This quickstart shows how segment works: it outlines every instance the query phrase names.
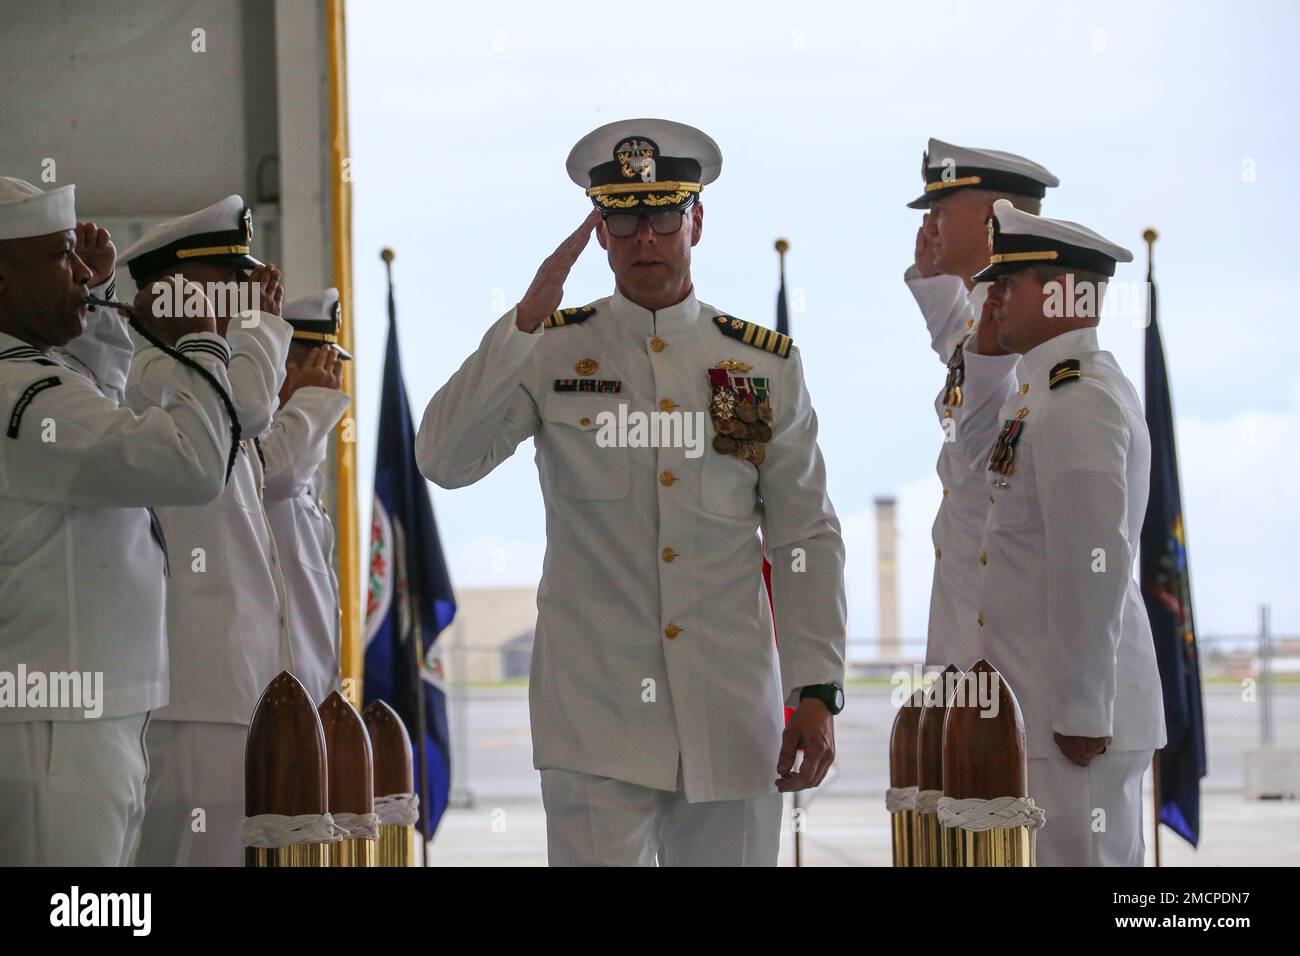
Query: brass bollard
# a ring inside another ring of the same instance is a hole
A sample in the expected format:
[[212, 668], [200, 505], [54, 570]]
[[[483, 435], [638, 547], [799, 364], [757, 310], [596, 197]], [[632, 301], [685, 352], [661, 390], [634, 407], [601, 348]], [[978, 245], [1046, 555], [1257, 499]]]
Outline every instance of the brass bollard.
[[[1022, 714], [1014, 693], [1000, 673], [987, 660], [980, 660], [965, 674], [949, 704], [944, 727], [942, 780], [945, 794], [956, 800], [995, 800], [1002, 797], [1028, 797], [1026, 741]], [[957, 848], [957, 865], [969, 867], [1027, 867], [1035, 865], [1035, 831], [1028, 826], [1004, 827], [975, 831], [953, 826], [943, 828], [951, 833]], [[998, 695], [996, 716], [985, 715], [979, 705], [978, 685], [995, 683]]]
[[[915, 788], [917, 783], [917, 736], [924, 691], [918, 688], [898, 711], [892, 729], [890, 743], [890, 787], [896, 789]], [[918, 865], [914, 859], [915, 849], [913, 835], [915, 825], [915, 810], [891, 811], [891, 829], [894, 867], [907, 867]]]
[[935, 808], [922, 806], [922, 798], [926, 791], [943, 791], [943, 728], [947, 702], [961, 672], [956, 666], [949, 664], [938, 676], [925, 693], [920, 713], [917, 737], [917, 770], [918, 804], [916, 815], [916, 849], [919, 866], [956, 866], [957, 847], [955, 837], [939, 824]]
[[[251, 817], [272, 814], [286, 816], [323, 815], [328, 812], [325, 739], [315, 706], [302, 684], [288, 672], [282, 672], [267, 685], [254, 711], [247, 738], [245, 757], [245, 815]], [[245, 847], [245, 865], [249, 867], [328, 867], [331, 856], [331, 842], [312, 842], [279, 847]]]
[[[373, 763], [373, 790], [375, 799], [411, 795], [414, 790], [414, 779], [412, 745], [407, 730], [397, 713], [382, 700], [374, 700], [364, 708], [362, 715], [371, 739]], [[383, 823], [381, 814], [380, 832], [376, 850], [376, 865], [383, 867], [415, 867], [416, 828], [414, 824]]]
[[[366, 727], [360, 715], [339, 691], [333, 691], [320, 705], [319, 712], [326, 742], [327, 753], [329, 810], [338, 823], [340, 814], [373, 814], [373, 775], [370, 740]], [[375, 865], [375, 840], [361, 835], [342, 839], [335, 847], [331, 865], [337, 867], [370, 867]]]

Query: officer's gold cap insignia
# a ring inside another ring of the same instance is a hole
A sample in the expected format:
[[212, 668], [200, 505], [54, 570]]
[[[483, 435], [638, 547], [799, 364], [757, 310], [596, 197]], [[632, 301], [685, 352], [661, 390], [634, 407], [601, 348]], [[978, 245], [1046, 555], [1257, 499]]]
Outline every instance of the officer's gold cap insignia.
[[1053, 366], [1049, 374], [1049, 389], [1055, 389], [1060, 385], [1082, 377], [1079, 360], [1070, 359]]
[[598, 370], [599, 366], [598, 362], [591, 358], [584, 358], [575, 363], [574, 370], [579, 376], [589, 376], [593, 374]]
[[751, 346], [767, 351], [784, 359], [788, 357], [792, 343], [791, 337], [766, 328], [757, 324], [726, 315], [719, 315], [714, 318], [714, 325], [723, 334]]
[[545, 319], [543, 324], [546, 329], [578, 324], [586, 321], [595, 314], [596, 310], [592, 305], [577, 307], [559, 309]]

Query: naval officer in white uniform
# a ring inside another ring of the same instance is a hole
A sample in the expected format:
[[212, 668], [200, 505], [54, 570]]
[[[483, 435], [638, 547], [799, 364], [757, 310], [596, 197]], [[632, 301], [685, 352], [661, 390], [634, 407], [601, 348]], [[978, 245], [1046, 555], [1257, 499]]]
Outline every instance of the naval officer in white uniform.
[[[825, 469], [800, 356], [788, 339], [697, 300], [690, 272], [691, 253], [704, 229], [699, 189], [716, 178], [722, 161], [716, 144], [697, 129], [663, 120], [628, 120], [601, 127], [574, 146], [567, 169], [597, 209], [542, 267], [521, 302], [489, 329], [481, 345], [431, 400], [416, 441], [423, 473], [445, 489], [473, 484], [533, 437], [546, 512], [548, 543], [540, 587], [530, 692], [535, 767], [540, 768], [551, 864], [774, 865], [779, 841], [780, 793], [819, 784], [834, 758], [833, 716], [842, 706], [845, 616], [841, 528], [826, 493]], [[585, 306], [558, 310], [567, 274], [594, 229], [614, 273], [615, 293]], [[761, 573], [760, 529], [771, 561], [778, 651]], [[677, 431], [651, 445], [650, 421]], [[783, 703], [798, 704], [783, 734]], [[805, 750], [800, 770], [792, 770], [798, 746]]]
[[341, 618], [338, 583], [333, 564], [334, 528], [321, 499], [323, 476], [320, 469], [327, 456], [328, 443], [351, 400], [341, 389], [341, 362], [352, 357], [337, 343], [341, 316], [338, 289], [329, 288], [284, 305], [283, 316], [293, 328], [284, 381], [279, 392], [280, 406], [261, 442], [266, 463], [265, 506], [281, 563], [288, 609], [290, 654], [289, 667], [317, 704], [340, 686]]
[[[256, 438], [269, 426], [277, 404], [292, 327], [278, 316], [283, 293], [278, 270], [251, 257], [252, 216], [240, 196], [230, 196], [205, 209], [151, 228], [123, 255], [134, 280], [147, 296], [178, 274], [213, 290], [218, 330], [230, 344], [232, 398], [241, 421], [242, 439], [227, 486], [220, 498], [202, 507], [157, 509], [172, 560], [167, 585], [167, 623], [172, 693], [170, 703], [154, 715], [147, 738], [150, 766], [147, 806], [137, 861], [140, 865], [241, 865], [244, 804], [244, 746], [248, 723], [259, 694], [289, 660], [284, 587], [271, 531], [262, 502], [263, 466]], [[126, 396], [135, 408], [157, 403], [161, 352], [141, 342], [130, 369]]]
[[996, 410], [1015, 387], [1018, 357], [1000, 347], [993, 324], [981, 319], [988, 285], [968, 278], [987, 264], [987, 222], [994, 202], [1001, 198], [1036, 214], [1047, 189], [1058, 185], [1058, 179], [1039, 163], [1008, 152], [959, 146], [931, 138], [922, 160], [924, 191], [908, 207], [928, 210], [916, 240], [915, 260], [904, 276], [925, 320], [933, 348], [947, 367], [947, 378], [934, 403], [943, 435], [936, 469], [944, 490], [931, 531], [935, 557], [925, 659], [927, 665], [969, 667], [978, 659], [974, 620], [979, 580], [976, 562], [988, 504], [981, 468], [971, 468], [971, 460], [982, 457], [996, 435]]
[[1046, 811], [1046, 824], [1038, 835], [1038, 864], [1139, 866], [1143, 863], [1142, 774], [1166, 739], [1161, 686], [1148, 619], [1133, 570], [1149, 493], [1150, 442], [1138, 395], [1110, 353], [1100, 349], [1096, 330], [1104, 284], [1132, 254], [1081, 225], [1029, 215], [1000, 199], [990, 229], [990, 263], [974, 279], [991, 283], [989, 301], [1003, 347], [1022, 356], [1027, 392], [1013, 394], [1001, 407], [1002, 427], [985, 469], [991, 499], [979, 564], [982, 581], [976, 619], [982, 653], [1008, 680], [1024, 712], [1031, 798]]
[[[164, 628], [164, 552], [151, 524], [149, 505], [199, 505], [222, 494], [232, 438], [227, 406], [229, 349], [203, 308], [164, 322], [146, 314], [140, 320], [183, 358], [168, 357], [159, 368], [160, 402], [140, 416], [119, 405], [120, 389], [97, 381], [63, 352], [85, 329], [87, 284], [111, 276], [116, 253], [106, 233], [75, 221], [73, 185], [45, 192], [23, 181], [0, 177], [0, 421], [0, 612], [0, 864], [121, 866], [127, 862], [144, 813], [146, 763], [144, 736], [149, 714], [168, 700], [167, 649]], [[47, 696], [61, 675], [75, 675], [83, 692], [79, 702]]]

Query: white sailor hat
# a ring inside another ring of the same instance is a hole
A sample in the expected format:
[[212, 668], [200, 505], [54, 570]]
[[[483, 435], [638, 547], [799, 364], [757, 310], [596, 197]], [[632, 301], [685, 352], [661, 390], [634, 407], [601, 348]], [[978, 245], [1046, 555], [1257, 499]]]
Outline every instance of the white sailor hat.
[[195, 213], [159, 224], [151, 228], [122, 254], [134, 279], [139, 282], [172, 269], [185, 262], [204, 261], [232, 265], [238, 268], [249, 269], [263, 264], [250, 254], [250, 244], [253, 233], [252, 212], [239, 195], [232, 195]]
[[624, 120], [605, 125], [584, 136], [571, 150], [566, 163], [569, 178], [585, 189], [595, 208], [607, 213], [629, 211], [634, 212], [682, 209], [690, 205], [704, 186], [718, 178], [722, 163], [721, 151], [714, 140], [696, 128], [669, 120], [644, 118]]
[[990, 265], [972, 277], [975, 282], [989, 281], [1000, 275], [1042, 264], [1085, 270], [1113, 277], [1117, 262], [1131, 262], [1134, 258], [1130, 251], [1109, 241], [1088, 228], [1073, 222], [1036, 216], [1017, 209], [1008, 200], [1000, 199], [993, 204], [994, 214], [989, 220]]
[[908, 204], [909, 208], [920, 209], [929, 208], [936, 200], [955, 190], [975, 188], [1001, 193], [1042, 199], [1047, 188], [1059, 186], [1058, 178], [1042, 166], [1024, 157], [1002, 151], [961, 147], [931, 138], [922, 159], [922, 175], [925, 185], [923, 194]]
[[312, 348], [326, 343], [334, 348], [344, 360], [349, 360], [353, 357], [339, 345], [338, 340], [341, 323], [341, 305], [337, 288], [331, 287], [287, 303], [282, 310], [282, 318], [293, 327], [292, 340]]
[[46, 192], [22, 179], [0, 176], [0, 240], [34, 237], [61, 232], [74, 228], [76, 224], [74, 194], [75, 186], [69, 184]]

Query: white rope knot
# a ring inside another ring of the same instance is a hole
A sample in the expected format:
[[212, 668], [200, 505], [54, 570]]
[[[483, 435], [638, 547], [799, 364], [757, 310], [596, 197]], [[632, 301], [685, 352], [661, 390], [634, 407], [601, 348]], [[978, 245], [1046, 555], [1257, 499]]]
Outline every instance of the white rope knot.
[[966, 830], [980, 832], [995, 829], [1008, 829], [1024, 826], [1032, 830], [1039, 830], [1045, 824], [1045, 814], [1042, 808], [1036, 806], [1031, 798], [1006, 796], [987, 800], [974, 798], [960, 799], [944, 797], [939, 800], [937, 810], [940, 823], [946, 827], [959, 827]]
[[359, 814], [344, 812], [340, 812], [333, 815], [336, 828], [343, 832], [341, 839], [349, 839], [356, 838], [378, 840], [380, 821], [376, 813]]
[[329, 813], [290, 816], [275, 814], [265, 814], [243, 818], [241, 833], [243, 846], [272, 849], [301, 844], [338, 842], [342, 831]]
[[904, 812], [914, 810], [916, 806], [917, 788], [916, 786], [897, 788], [891, 787], [886, 790], [885, 801], [886, 809], [890, 813]]
[[932, 790], [918, 789], [916, 794], [915, 809], [918, 813], [936, 815], [939, 802], [943, 795], [943, 790]]
[[414, 793], [400, 793], [374, 797], [374, 810], [379, 819], [379, 823], [383, 825], [412, 826], [416, 824], [418, 820], [419, 797]]

